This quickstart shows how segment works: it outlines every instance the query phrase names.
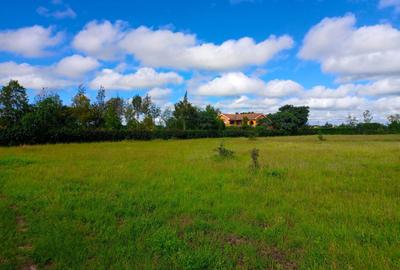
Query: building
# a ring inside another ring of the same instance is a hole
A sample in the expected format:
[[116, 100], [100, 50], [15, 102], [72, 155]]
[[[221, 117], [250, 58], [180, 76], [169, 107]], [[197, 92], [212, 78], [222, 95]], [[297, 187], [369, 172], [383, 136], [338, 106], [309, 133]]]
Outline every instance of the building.
[[266, 117], [264, 114], [260, 113], [239, 113], [231, 114], [221, 113], [218, 117], [224, 122], [225, 126], [242, 126], [244, 120], [247, 119], [247, 124], [250, 126], [255, 126], [257, 125], [259, 120], [264, 118]]

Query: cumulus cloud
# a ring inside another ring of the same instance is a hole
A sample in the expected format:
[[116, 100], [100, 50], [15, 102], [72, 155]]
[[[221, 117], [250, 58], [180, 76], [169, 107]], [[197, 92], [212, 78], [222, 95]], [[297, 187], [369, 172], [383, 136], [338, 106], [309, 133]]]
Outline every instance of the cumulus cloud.
[[4, 85], [11, 80], [17, 80], [25, 87], [29, 89], [39, 90], [43, 88], [49, 88], [53, 89], [62, 88], [73, 85], [74, 82], [55, 76], [53, 72], [51, 67], [45, 67], [33, 66], [26, 63], [18, 64], [12, 61], [0, 63], [0, 84]]
[[84, 57], [80, 55], [73, 55], [64, 58], [58, 62], [55, 68], [55, 71], [59, 74], [68, 77], [73, 78], [77, 78], [81, 77], [87, 73], [94, 70], [99, 67], [100, 64], [97, 60], [90, 57]]
[[374, 78], [396, 74], [400, 74], [400, 31], [392, 26], [387, 24], [380, 24], [371, 26], [355, 27], [356, 19], [352, 14], [343, 17], [331, 18], [327, 18], [323, 20], [309, 31], [304, 39], [302, 48], [299, 53], [299, 57], [306, 60], [314, 60], [320, 63], [324, 72], [336, 74], [342, 78], [348, 80], [357, 79]]
[[123, 22], [117, 21], [114, 25], [108, 21], [101, 22], [93, 21], [87, 24], [73, 39], [72, 46], [76, 49], [86, 54], [97, 58], [103, 60], [115, 60], [122, 57], [124, 53], [119, 47], [119, 43], [124, 36], [123, 28]]
[[91, 81], [90, 86], [93, 88], [99, 88], [101, 85], [107, 89], [120, 90], [131, 90], [139, 88], [140, 89], [157, 87], [170, 84], [179, 84], [183, 82], [183, 78], [175, 72], [158, 72], [151, 68], [140, 68], [134, 73], [126, 74], [122, 74], [114, 70], [110, 69], [103, 69], [101, 73], [99, 74]]
[[194, 92], [199, 95], [208, 96], [234, 96], [252, 93], [272, 97], [281, 97], [296, 93], [303, 89], [301, 85], [291, 80], [273, 80], [266, 83], [266, 82], [256, 77], [250, 77], [240, 72], [230, 72], [232, 73], [227, 73], [208, 82], [199, 86]]
[[252, 38], [245, 37], [237, 40], [228, 40], [219, 45], [211, 43], [201, 43], [197, 41], [195, 36], [178, 32], [172, 32], [168, 30], [154, 30], [144, 27], [140, 27], [129, 32], [121, 42], [121, 46], [127, 51], [133, 54], [142, 64], [157, 67], [166, 67], [182, 69], [198, 69], [219, 71], [240, 69], [246, 66], [265, 64], [274, 56], [281, 51], [292, 47], [294, 41], [288, 36], [277, 37], [273, 36], [257, 44]]
[[379, 8], [383, 9], [384, 8], [393, 7], [396, 13], [400, 13], [400, 0], [380, 0], [379, 3]]
[[269, 61], [278, 53], [293, 46], [293, 41], [291, 37], [287, 36], [276, 37], [272, 36], [258, 43], [251, 38], [247, 37], [236, 40], [228, 40], [220, 44], [201, 42], [197, 39], [195, 35], [178, 32], [174, 32], [168, 29], [164, 29], [154, 30], [143, 26], [133, 29], [126, 29], [121, 21], [113, 24], [108, 21], [100, 22], [93, 21], [87, 24], [83, 30], [76, 35], [73, 41], [73, 46], [77, 49], [91, 56], [106, 60], [111, 60], [122, 57], [126, 54], [132, 54], [142, 65], [152, 67], [164, 67], [180, 69], [195, 69], [221, 71], [240, 69], [247, 66], [258, 65], [262, 65]]
[[0, 51], [3, 51], [13, 53], [27, 57], [39, 57], [48, 54], [47, 48], [53, 47], [57, 45], [61, 42], [63, 38], [63, 34], [61, 32], [55, 33], [51, 27], [45, 28], [36, 24], [35, 26], [21, 28], [14, 30], [4, 30], [0, 31]]

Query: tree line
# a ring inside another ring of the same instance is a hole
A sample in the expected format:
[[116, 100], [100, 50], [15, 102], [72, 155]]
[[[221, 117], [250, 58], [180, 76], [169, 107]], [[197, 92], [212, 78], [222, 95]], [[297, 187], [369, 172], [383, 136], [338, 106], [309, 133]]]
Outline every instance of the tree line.
[[[93, 141], [130, 139], [173, 138], [188, 138], [234, 136], [248, 136], [253, 135], [262, 136], [304, 134], [311, 134], [316, 131], [307, 125], [309, 113], [309, 108], [305, 106], [284, 105], [276, 113], [268, 114], [266, 118], [262, 119], [255, 128], [248, 126], [246, 120], [241, 127], [232, 127], [226, 128], [224, 124], [218, 117], [220, 111], [209, 104], [203, 109], [193, 105], [188, 99], [187, 94], [171, 108], [162, 109], [155, 104], [149, 95], [142, 96], [136, 95], [128, 99], [113, 97], [107, 100], [105, 94], [106, 90], [101, 86], [94, 101], [89, 99], [83, 86], [79, 86], [70, 106], [64, 105], [60, 97], [55, 93], [44, 91], [35, 97], [33, 104], [29, 103], [26, 89], [15, 80], [11, 80], [8, 84], [2, 87], [0, 93], [0, 145], [25, 144], [56, 142]], [[368, 110], [364, 116], [363, 130], [374, 128], [375, 130], [380, 128], [400, 130], [400, 115], [393, 115], [389, 117], [389, 126], [371, 122], [372, 117]], [[361, 124], [356, 119], [349, 117], [348, 123], [338, 127], [334, 127], [327, 124], [322, 128], [325, 132], [334, 129], [343, 129], [352, 130], [359, 129]]]

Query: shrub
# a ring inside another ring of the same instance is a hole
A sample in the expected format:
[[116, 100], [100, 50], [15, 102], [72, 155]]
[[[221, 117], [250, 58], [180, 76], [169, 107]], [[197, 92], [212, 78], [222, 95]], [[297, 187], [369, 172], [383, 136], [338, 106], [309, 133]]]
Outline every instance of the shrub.
[[326, 139], [321, 132], [320, 134], [319, 132], [318, 137], [319, 141], [325, 141]]
[[217, 153], [219, 157], [224, 158], [229, 158], [233, 156], [234, 154], [234, 152], [233, 151], [226, 148], [225, 147], [223, 143], [224, 142], [221, 142], [219, 148], [218, 146], [215, 150]]
[[259, 150], [255, 148], [251, 150], [250, 153], [251, 158], [251, 162], [250, 166], [251, 170], [255, 171], [259, 169], [260, 165], [259, 164], [258, 157], [259, 159]]

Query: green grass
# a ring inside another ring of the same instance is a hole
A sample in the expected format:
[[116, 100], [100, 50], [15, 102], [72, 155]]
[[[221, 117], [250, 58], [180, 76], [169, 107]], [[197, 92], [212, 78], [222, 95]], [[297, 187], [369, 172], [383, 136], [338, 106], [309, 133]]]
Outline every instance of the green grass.
[[[19, 269], [34, 266], [40, 269], [291, 269], [400, 269], [400, 135], [385, 135], [381, 136], [325, 136], [326, 141], [319, 141], [317, 136], [264, 138], [253, 140], [242, 138], [224, 139], [224, 146], [236, 152], [233, 158], [217, 158], [213, 150], [220, 145], [221, 139], [212, 139], [51, 145], [0, 148], [0, 269]], [[260, 164], [262, 168], [255, 172], [250, 170], [250, 151], [253, 147], [260, 149]]]

